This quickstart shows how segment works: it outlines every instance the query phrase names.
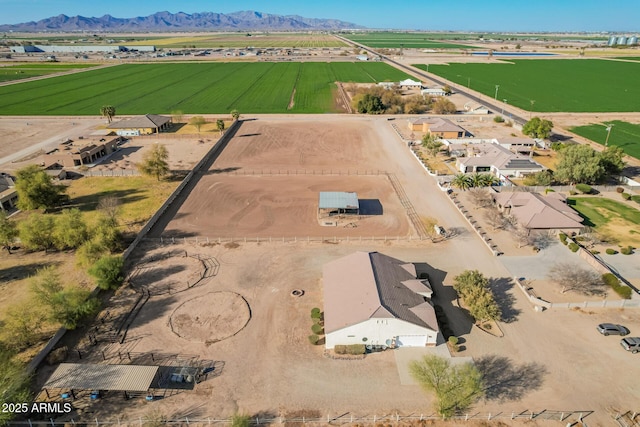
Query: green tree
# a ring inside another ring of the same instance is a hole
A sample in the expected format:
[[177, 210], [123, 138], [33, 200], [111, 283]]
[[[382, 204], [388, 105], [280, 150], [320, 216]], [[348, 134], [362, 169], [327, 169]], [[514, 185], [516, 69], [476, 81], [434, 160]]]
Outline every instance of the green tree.
[[30, 210], [42, 208], [46, 210], [55, 206], [61, 201], [61, 195], [65, 193], [66, 187], [61, 185], [56, 185], [52, 182], [52, 178], [36, 165], [31, 165], [18, 170], [16, 174], [16, 181], [15, 185], [18, 196], [17, 207], [22, 210]]
[[423, 136], [422, 141], [422, 145], [427, 151], [431, 156], [436, 157], [441, 150], [444, 145], [441, 141], [437, 140], [432, 134], [428, 133]]
[[237, 109], [233, 109], [230, 113], [233, 120], [236, 121], [239, 119], [240, 115], [239, 111]]
[[464, 191], [470, 188], [471, 188], [472, 184], [470, 177], [468, 175], [461, 173], [455, 175], [451, 182], [452, 186]]
[[415, 360], [410, 363], [409, 370], [412, 376], [424, 390], [435, 394], [435, 409], [442, 417], [449, 417], [468, 408], [483, 395], [483, 387], [482, 374], [472, 363], [468, 363], [452, 365], [447, 359], [434, 355], [426, 355], [419, 361]]
[[76, 208], [62, 210], [61, 214], [55, 218], [55, 225], [53, 235], [56, 248], [60, 250], [67, 249], [73, 249], [77, 248], [87, 240], [89, 235], [87, 226], [80, 210]]
[[116, 110], [114, 106], [110, 105], [103, 105], [100, 109], [100, 113], [104, 118], [105, 116], [110, 124], [111, 122], [116, 113]]
[[384, 106], [380, 96], [375, 95], [367, 93], [357, 102], [357, 110], [359, 113], [374, 114], [381, 114], [384, 110]]
[[[3, 347], [0, 351], [0, 405], [4, 406], [4, 404], [30, 402], [29, 383], [29, 378], [23, 365], [13, 358], [13, 354]], [[0, 425], [6, 425], [8, 421], [13, 418], [14, 413], [7, 411], [0, 411]]]
[[37, 214], [35, 213], [30, 215], [27, 219], [21, 221], [18, 227], [20, 239], [24, 247], [29, 250], [42, 250], [46, 251], [54, 247], [55, 243], [54, 233], [55, 229], [54, 224], [55, 224], [53, 216], [45, 214]]
[[600, 163], [603, 167], [606, 174], [611, 175], [615, 175], [621, 173], [624, 167], [625, 167], [625, 163], [623, 159], [625, 154], [622, 148], [615, 146], [610, 146], [606, 148], [599, 154], [600, 158]]
[[527, 186], [549, 186], [553, 184], [554, 180], [554, 176], [552, 170], [545, 170], [543, 171], [537, 172], [526, 176], [523, 180], [523, 184]]
[[546, 139], [550, 136], [553, 125], [551, 121], [537, 117], [534, 117], [524, 125], [522, 129], [523, 134], [527, 135], [533, 138], [537, 138]]
[[201, 116], [194, 116], [189, 120], [189, 124], [195, 127], [198, 132], [199, 134], [201, 129], [201, 128], [206, 122], [205, 118]]
[[457, 112], [457, 108], [455, 104], [447, 98], [441, 97], [433, 103], [432, 109], [435, 114], [453, 114]]
[[18, 236], [18, 230], [17, 226], [15, 222], [9, 219], [5, 211], [0, 211], [0, 245], [2, 245], [2, 248], [7, 250], [8, 254], [11, 254], [11, 249], [15, 241]]
[[95, 298], [90, 298], [90, 292], [75, 286], [63, 288], [59, 275], [55, 269], [51, 267], [47, 267], [38, 271], [37, 275], [32, 279], [31, 288], [37, 301], [46, 307], [49, 320], [55, 322], [68, 329], [75, 329], [80, 323], [82, 319], [95, 313], [99, 307], [99, 301]]
[[472, 288], [479, 286], [485, 287], [489, 285], [488, 279], [484, 277], [484, 275], [477, 270], [466, 270], [454, 278], [453, 288], [462, 296], [466, 295]]
[[489, 286], [489, 280], [476, 270], [467, 270], [454, 278], [454, 282], [453, 287], [463, 299], [468, 308], [470, 313], [478, 323], [483, 323], [490, 320], [498, 320], [501, 316], [501, 311], [495, 300]]
[[593, 184], [600, 180], [605, 174], [604, 166], [601, 163], [599, 154], [594, 149], [587, 145], [577, 144], [567, 146], [558, 152], [558, 162], [554, 174], [556, 180], [562, 183], [582, 183]]
[[444, 85], [442, 88], [443, 91], [447, 96], [452, 94], [452, 88], [448, 85]]
[[8, 347], [17, 352], [19, 352], [36, 344], [40, 332], [46, 316], [42, 309], [37, 304], [33, 304], [30, 300], [22, 303], [14, 304], [7, 308], [6, 313], [6, 319], [2, 325], [3, 335], [5, 341]]
[[122, 256], [112, 256], [108, 255], [100, 258], [87, 272], [97, 279], [97, 283], [99, 288], [104, 290], [115, 289], [121, 285], [124, 279], [123, 271], [124, 263]]
[[224, 120], [220, 119], [217, 119], [216, 122], [216, 126], [217, 130], [220, 132], [221, 136], [225, 128], [225, 125]]
[[169, 173], [168, 156], [168, 152], [165, 146], [161, 144], [157, 144], [143, 156], [143, 161], [138, 166], [138, 168], [142, 174], [155, 177], [158, 181], [163, 177]]

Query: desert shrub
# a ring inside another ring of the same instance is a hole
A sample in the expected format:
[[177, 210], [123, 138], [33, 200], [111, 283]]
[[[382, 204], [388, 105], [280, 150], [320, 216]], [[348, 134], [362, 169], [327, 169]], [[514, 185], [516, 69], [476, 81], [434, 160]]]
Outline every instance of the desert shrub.
[[555, 190], [551, 188], [546, 188], [545, 190], [545, 194], [552, 193], [550, 192], [555, 192]]
[[318, 324], [319, 323], [314, 323], [311, 328], [313, 333], [317, 335], [321, 335], [323, 333], [323, 329], [322, 325]]
[[624, 193], [624, 188], [622, 187], [617, 187], [616, 190], [617, 193]]
[[308, 336], [309, 342], [313, 345], [317, 345], [319, 340], [319, 336], [314, 334], [315, 335], [310, 335]]
[[321, 312], [319, 308], [313, 308], [311, 311], [311, 318], [314, 319], [320, 319], [321, 315]]
[[568, 246], [569, 249], [573, 252], [577, 252], [579, 248], [579, 246], [575, 243], [570, 243]]
[[453, 345], [451, 346], [455, 346], [457, 345], [459, 340], [457, 336], [450, 336], [448, 339], [449, 344]]
[[124, 267], [124, 259], [120, 256], [113, 256], [107, 255], [102, 257], [88, 270], [89, 274], [96, 278], [97, 284], [100, 289], [106, 290], [118, 288], [122, 283], [124, 279], [123, 269]]
[[242, 414], [234, 414], [231, 419], [231, 427], [249, 427], [251, 423], [252, 419], [251, 416]]
[[606, 285], [613, 288], [614, 287], [619, 285], [619, 280], [614, 274], [610, 273], [606, 273], [602, 275], [602, 279], [605, 285]]
[[575, 186], [577, 190], [584, 194], [588, 194], [591, 193], [592, 189], [592, 187], [587, 184], [580, 183]]
[[627, 246], [620, 249], [620, 253], [624, 254], [625, 255], [629, 255], [633, 253], [633, 249], [631, 246]]
[[576, 195], [577, 193], [576, 191], [572, 190], [570, 190], [569, 193], [571, 195]]
[[591, 250], [590, 253], [594, 255], [596, 255], [600, 253], [600, 251], [596, 250]]
[[611, 248], [607, 248], [605, 252], [606, 252], [606, 254], [610, 255], [614, 255], [618, 253], [618, 251], [615, 251], [617, 250]]
[[354, 355], [358, 355], [365, 354], [366, 350], [365, 344], [354, 344], [345, 346], [346, 348], [346, 354]]
[[631, 299], [632, 295], [632, 289], [628, 286], [624, 285], [620, 285], [612, 289], [622, 298], [625, 299]]
[[640, 204], [640, 195], [633, 195], [632, 197], [631, 195], [631, 200], [635, 202]]
[[334, 348], [334, 352], [337, 354], [346, 354], [346, 345], [335, 345]]
[[494, 117], [493, 121], [497, 123], [502, 123], [506, 120], [501, 116], [499, 114], [498, 116]]
[[630, 200], [631, 198], [631, 194], [627, 193], [621, 193], [622, 198], [625, 200]]
[[561, 242], [565, 245], [567, 245], [567, 235], [564, 233], [559, 233], [559, 238]]

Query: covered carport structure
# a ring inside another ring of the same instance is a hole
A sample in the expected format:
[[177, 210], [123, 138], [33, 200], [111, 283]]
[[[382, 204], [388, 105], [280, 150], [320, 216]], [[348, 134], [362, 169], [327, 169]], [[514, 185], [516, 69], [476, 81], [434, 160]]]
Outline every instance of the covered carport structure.
[[127, 399], [130, 393], [147, 393], [158, 374], [159, 366], [90, 364], [61, 363], [42, 388], [49, 399], [49, 390], [63, 390], [75, 397], [74, 391], [122, 391]]
[[357, 193], [353, 192], [320, 192], [319, 194], [318, 217], [322, 218], [334, 215], [347, 214], [359, 214], [359, 202]]

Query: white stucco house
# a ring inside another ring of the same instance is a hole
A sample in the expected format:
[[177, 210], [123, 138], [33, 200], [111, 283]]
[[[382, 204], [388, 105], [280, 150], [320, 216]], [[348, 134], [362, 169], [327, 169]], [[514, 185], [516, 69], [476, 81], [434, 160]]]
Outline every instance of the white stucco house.
[[362, 344], [376, 346], [399, 347], [405, 346], [414, 347], [435, 346], [438, 341], [439, 330], [434, 309], [430, 301], [432, 290], [427, 279], [417, 279], [415, 264], [407, 263], [377, 252], [356, 252], [325, 264], [323, 272], [325, 348], [330, 349], [337, 345]]

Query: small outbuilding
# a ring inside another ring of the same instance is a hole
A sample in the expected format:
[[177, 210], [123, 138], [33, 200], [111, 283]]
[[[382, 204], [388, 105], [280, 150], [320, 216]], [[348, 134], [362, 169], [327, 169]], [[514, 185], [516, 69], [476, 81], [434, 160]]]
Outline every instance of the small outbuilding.
[[321, 218], [334, 215], [347, 214], [352, 214], [359, 215], [359, 202], [357, 193], [353, 192], [320, 192], [319, 195], [318, 216]]

